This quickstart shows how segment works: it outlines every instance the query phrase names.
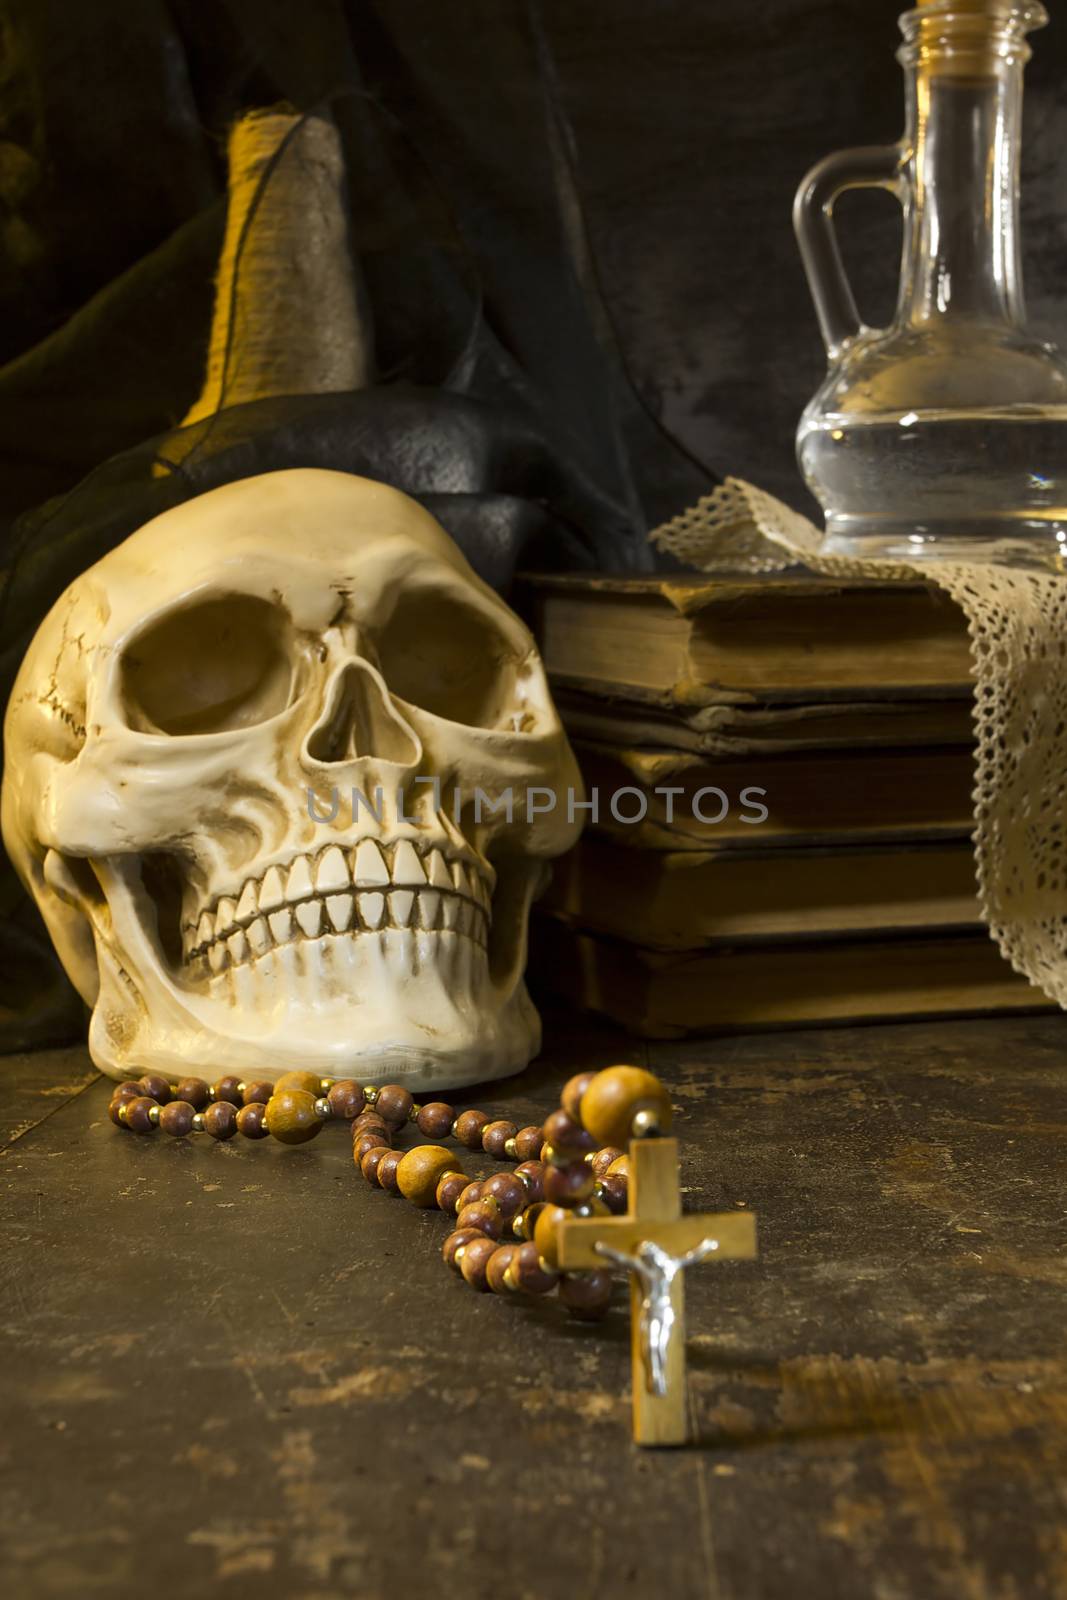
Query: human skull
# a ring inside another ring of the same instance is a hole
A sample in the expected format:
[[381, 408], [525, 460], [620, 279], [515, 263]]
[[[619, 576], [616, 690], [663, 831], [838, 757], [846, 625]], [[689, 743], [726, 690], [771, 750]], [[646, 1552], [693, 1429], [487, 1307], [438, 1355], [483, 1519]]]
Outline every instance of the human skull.
[[150, 1070], [273, 1079], [294, 1067], [422, 1088], [456, 1086], [517, 1071], [538, 1048], [539, 1023], [523, 984], [528, 911], [549, 859], [571, 845], [578, 830], [563, 795], [579, 781], [531, 635], [424, 509], [393, 488], [338, 472], [292, 469], [230, 484], [158, 516], [81, 576], [50, 611], [26, 655], [7, 711], [2, 816], [5, 845], [40, 909], [68, 974], [92, 1009], [89, 1046], [96, 1064], [116, 1078]]

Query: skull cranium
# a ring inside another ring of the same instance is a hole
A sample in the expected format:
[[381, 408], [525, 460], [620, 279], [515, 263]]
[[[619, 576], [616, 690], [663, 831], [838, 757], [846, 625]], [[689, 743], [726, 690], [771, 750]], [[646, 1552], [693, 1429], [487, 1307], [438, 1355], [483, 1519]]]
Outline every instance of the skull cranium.
[[40, 627], [21, 669], [6, 717], [2, 832], [11, 857], [39, 905], [66, 970], [92, 1009], [90, 1045], [95, 1062], [116, 1077], [146, 1070], [269, 1078], [295, 1067], [426, 1087], [453, 1086], [518, 1070], [538, 1047], [538, 1022], [522, 981], [528, 909], [549, 858], [571, 845], [578, 829], [564, 804], [526, 808], [531, 788], [561, 797], [579, 781], [531, 636], [426, 511], [396, 490], [342, 473], [293, 469], [231, 484], [158, 516], [74, 582]]

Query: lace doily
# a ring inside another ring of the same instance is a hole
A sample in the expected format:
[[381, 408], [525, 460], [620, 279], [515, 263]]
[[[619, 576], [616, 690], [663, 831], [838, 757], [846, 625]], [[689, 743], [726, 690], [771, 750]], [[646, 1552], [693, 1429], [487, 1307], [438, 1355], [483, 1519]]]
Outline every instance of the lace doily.
[[933, 562], [920, 566], [898, 561], [868, 561], [818, 555], [822, 534], [809, 520], [762, 491], [738, 479], [731, 479], [649, 536], [658, 547], [703, 571], [774, 571], [798, 563], [829, 576], [932, 581], [962, 608], [968, 620], [975, 685], [974, 716], [976, 740], [973, 838], [980, 910], [991, 934], [1010, 965], [1062, 1007], [1067, 1005], [1067, 581], [1055, 574], [1026, 571], [993, 564]]

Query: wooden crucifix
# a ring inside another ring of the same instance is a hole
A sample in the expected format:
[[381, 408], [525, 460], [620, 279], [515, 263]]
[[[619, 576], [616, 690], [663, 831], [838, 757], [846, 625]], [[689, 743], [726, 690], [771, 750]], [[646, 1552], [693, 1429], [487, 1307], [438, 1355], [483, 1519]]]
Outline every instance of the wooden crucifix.
[[633, 1437], [643, 1447], [683, 1444], [688, 1435], [683, 1270], [701, 1260], [750, 1259], [757, 1254], [755, 1214], [745, 1212], [682, 1215], [678, 1177], [678, 1143], [671, 1137], [634, 1138], [629, 1149], [629, 1212], [625, 1215], [561, 1221], [557, 1230], [558, 1264], [563, 1271], [602, 1267], [607, 1261], [630, 1270], [633, 1409]]

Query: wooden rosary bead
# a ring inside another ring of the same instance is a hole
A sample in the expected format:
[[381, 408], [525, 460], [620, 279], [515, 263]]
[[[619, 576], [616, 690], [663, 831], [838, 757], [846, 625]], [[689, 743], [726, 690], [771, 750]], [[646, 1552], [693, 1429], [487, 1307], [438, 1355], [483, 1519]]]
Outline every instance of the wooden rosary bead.
[[181, 1079], [177, 1084], [173, 1092], [174, 1098], [185, 1101], [193, 1105], [196, 1110], [200, 1111], [209, 1103], [210, 1095], [209, 1087], [206, 1081], [198, 1077], [191, 1076]]
[[[292, 1145], [302, 1144], [317, 1136], [324, 1125], [315, 1109], [316, 1096], [309, 1091], [293, 1087], [277, 1088], [266, 1108], [266, 1125], [270, 1134], [281, 1143]], [[308, 1074], [286, 1074], [289, 1078], [300, 1076], [307, 1078]]]
[[608, 1309], [613, 1291], [613, 1283], [610, 1273], [599, 1268], [590, 1271], [563, 1275], [560, 1284], [560, 1298], [570, 1314], [580, 1320], [592, 1321], [601, 1319]]
[[454, 1109], [445, 1102], [431, 1102], [420, 1107], [416, 1121], [416, 1125], [420, 1133], [432, 1140], [442, 1140], [450, 1135], [455, 1116]]
[[322, 1092], [321, 1079], [315, 1074], [304, 1071], [290, 1071], [279, 1077], [274, 1086], [276, 1092], [300, 1092], [309, 1094], [316, 1099]]
[[366, 1153], [375, 1148], [390, 1148], [390, 1142], [388, 1136], [383, 1132], [371, 1129], [363, 1131], [354, 1141], [352, 1147], [353, 1159], [357, 1165], [361, 1164]]
[[449, 1170], [439, 1179], [435, 1193], [435, 1200], [439, 1209], [447, 1213], [455, 1214], [457, 1201], [462, 1193], [470, 1184], [466, 1174], [458, 1170]]
[[629, 1178], [629, 1160], [628, 1155], [623, 1154], [615, 1159], [608, 1168], [607, 1176], [621, 1176], [628, 1180]]
[[254, 1104], [266, 1104], [274, 1092], [275, 1085], [270, 1080], [252, 1080], [245, 1083], [242, 1095], [243, 1104], [246, 1106]]
[[458, 1253], [461, 1273], [468, 1285], [477, 1291], [484, 1292], [488, 1289], [487, 1276], [488, 1263], [498, 1247], [493, 1240], [486, 1236], [469, 1240]]
[[475, 1229], [458, 1229], [449, 1234], [442, 1247], [442, 1256], [447, 1266], [458, 1273], [461, 1265], [455, 1260], [458, 1249], [475, 1240], [485, 1237]]
[[365, 1096], [361, 1085], [350, 1079], [342, 1079], [334, 1082], [327, 1091], [326, 1096], [333, 1116], [339, 1120], [350, 1121], [362, 1112], [365, 1104]]
[[243, 1137], [253, 1140], [263, 1139], [269, 1136], [266, 1124], [266, 1102], [255, 1100], [247, 1103], [238, 1111], [236, 1120], [237, 1130]]
[[503, 1231], [504, 1219], [499, 1206], [493, 1201], [481, 1200], [471, 1205], [465, 1206], [457, 1215], [457, 1227], [473, 1227], [490, 1239], [499, 1239]]
[[628, 1183], [626, 1178], [619, 1174], [605, 1174], [603, 1178], [598, 1179], [598, 1192], [611, 1214], [620, 1215], [626, 1213], [628, 1201]]
[[147, 1133], [154, 1129], [155, 1123], [150, 1114], [153, 1109], [158, 1110], [157, 1102], [151, 1097], [142, 1096], [126, 1101], [123, 1125], [128, 1129], [136, 1133]]
[[547, 1266], [541, 1258], [533, 1241], [519, 1245], [507, 1271], [508, 1287], [533, 1295], [539, 1295], [551, 1292], [559, 1281], [559, 1274]]
[[599, 1179], [606, 1175], [615, 1161], [625, 1153], [615, 1146], [606, 1146], [596, 1152], [590, 1165], [595, 1178]]
[[480, 1150], [483, 1130], [491, 1120], [483, 1111], [470, 1109], [461, 1113], [453, 1125], [453, 1133], [458, 1141], [471, 1150]]
[[501, 1245], [495, 1250], [489, 1258], [486, 1270], [486, 1282], [490, 1291], [499, 1295], [504, 1295], [512, 1291], [506, 1281], [506, 1275], [517, 1252], [517, 1247], [509, 1245]]
[[585, 1071], [571, 1077], [565, 1084], [561, 1093], [560, 1100], [563, 1110], [576, 1120], [581, 1120], [580, 1109], [581, 1098], [596, 1076], [594, 1071]]
[[379, 1144], [366, 1150], [361, 1159], [357, 1158], [357, 1163], [365, 1180], [373, 1186], [378, 1186], [377, 1170], [382, 1159], [388, 1153], [390, 1146], [383, 1144]]
[[404, 1154], [397, 1168], [397, 1182], [400, 1193], [413, 1204], [420, 1207], [434, 1206], [437, 1186], [441, 1178], [455, 1169], [455, 1154], [441, 1145], [428, 1144], [415, 1147]]
[[482, 1196], [482, 1187], [481, 1180], [475, 1180], [468, 1183], [457, 1198], [456, 1207], [457, 1212], [467, 1206], [478, 1202]]
[[538, 1158], [544, 1139], [543, 1130], [539, 1127], [531, 1125], [519, 1130], [515, 1137], [516, 1154], [521, 1161], [525, 1162]]
[[641, 1068], [621, 1064], [597, 1073], [582, 1095], [580, 1102], [580, 1119], [599, 1145], [626, 1146], [632, 1136], [634, 1120], [639, 1113], [646, 1112], [654, 1117], [661, 1133], [669, 1132], [672, 1113], [668, 1094], [663, 1084], [652, 1074]]
[[122, 1085], [115, 1090], [110, 1100], [108, 1110], [109, 1118], [116, 1126], [125, 1127], [124, 1117], [120, 1114], [125, 1106], [134, 1099], [145, 1098], [141, 1095], [139, 1086], [135, 1086], [136, 1092], [132, 1092], [127, 1085]]
[[374, 1111], [367, 1111], [360, 1112], [350, 1124], [353, 1141], [361, 1132], [370, 1131], [375, 1131], [389, 1134], [389, 1130], [385, 1120]]
[[545, 1167], [543, 1185], [544, 1199], [551, 1204], [558, 1206], [573, 1206], [589, 1198], [593, 1193], [596, 1181], [588, 1163], [581, 1161], [562, 1166], [552, 1165]]
[[217, 1140], [224, 1141], [233, 1137], [237, 1130], [237, 1110], [231, 1101], [219, 1100], [206, 1107], [202, 1114], [204, 1131]]
[[188, 1102], [173, 1100], [160, 1109], [159, 1126], [166, 1133], [174, 1137], [184, 1137], [192, 1131], [193, 1119], [196, 1114], [195, 1108]]
[[538, 1201], [525, 1208], [519, 1216], [514, 1219], [512, 1229], [516, 1238], [528, 1241], [533, 1241], [537, 1219], [545, 1208], [544, 1201]]
[[482, 1197], [496, 1202], [505, 1221], [509, 1221], [529, 1203], [530, 1196], [521, 1179], [510, 1173], [497, 1173], [484, 1180], [482, 1187]]
[[140, 1091], [141, 1095], [153, 1099], [158, 1105], [164, 1105], [171, 1100], [171, 1089], [168, 1080], [160, 1074], [145, 1073], [139, 1080]]
[[481, 1133], [481, 1142], [483, 1150], [488, 1154], [499, 1159], [505, 1158], [507, 1142], [516, 1136], [518, 1129], [514, 1123], [504, 1120], [495, 1120], [486, 1124]]
[[392, 1149], [387, 1149], [379, 1161], [376, 1170], [376, 1178], [379, 1185], [384, 1191], [398, 1193], [397, 1171], [403, 1152]]
[[413, 1098], [409, 1091], [399, 1085], [391, 1084], [382, 1087], [378, 1093], [375, 1108], [387, 1123], [399, 1127], [409, 1120], [414, 1103]]
[[557, 1268], [558, 1262], [556, 1231], [560, 1224], [569, 1220], [567, 1211], [555, 1204], [545, 1204], [537, 1217], [534, 1230], [533, 1241], [542, 1260], [551, 1268]]
[[526, 1160], [515, 1169], [515, 1176], [523, 1182], [530, 1202], [541, 1201], [544, 1197], [544, 1179], [545, 1167], [543, 1163], [538, 1160]]
[[227, 1075], [218, 1079], [212, 1089], [212, 1096], [215, 1103], [224, 1102], [239, 1108], [243, 1103], [243, 1093], [240, 1079], [234, 1075]]
[[559, 1110], [548, 1116], [544, 1125], [544, 1139], [552, 1148], [555, 1159], [564, 1163], [581, 1158], [596, 1149], [596, 1143], [590, 1134], [567, 1111]]

